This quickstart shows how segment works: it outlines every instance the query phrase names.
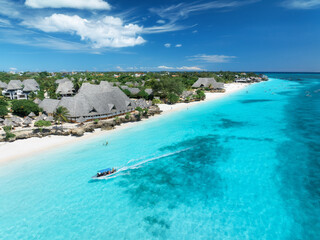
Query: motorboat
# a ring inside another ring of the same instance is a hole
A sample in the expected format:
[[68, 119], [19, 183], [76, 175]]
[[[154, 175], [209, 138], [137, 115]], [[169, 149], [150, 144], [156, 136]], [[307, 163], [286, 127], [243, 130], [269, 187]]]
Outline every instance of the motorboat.
[[110, 176], [116, 173], [117, 170], [113, 168], [111, 169], [112, 168], [109, 168], [105, 169], [98, 171], [96, 175], [91, 178], [94, 179], [101, 179], [105, 177]]

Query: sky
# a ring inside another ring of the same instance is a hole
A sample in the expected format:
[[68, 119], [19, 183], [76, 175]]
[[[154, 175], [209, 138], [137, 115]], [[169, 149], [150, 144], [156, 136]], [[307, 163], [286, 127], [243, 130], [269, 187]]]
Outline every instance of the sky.
[[214, 1], [200, 0], [190, 1], [168, 0], [20, 0], [0, 0], [0, 71], [152, 71], [253, 71], [264, 72], [268, 71], [291, 72], [320, 72], [320, 0], [218, 0]]

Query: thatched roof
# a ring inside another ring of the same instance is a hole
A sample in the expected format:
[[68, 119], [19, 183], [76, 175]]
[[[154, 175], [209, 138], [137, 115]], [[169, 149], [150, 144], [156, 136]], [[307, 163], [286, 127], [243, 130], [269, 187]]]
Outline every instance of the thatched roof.
[[22, 84], [24, 87], [23, 86], [23, 91], [26, 92], [38, 91], [40, 88], [38, 83], [33, 79], [27, 79], [23, 81]]
[[139, 93], [140, 91], [140, 89], [138, 88], [129, 88], [127, 89], [131, 92], [130, 93], [135, 95]]
[[49, 116], [46, 118], [46, 122], [47, 121], [53, 122], [54, 120], [55, 119], [51, 116]]
[[5, 126], [13, 126], [13, 122], [9, 119], [5, 119], [3, 123]]
[[21, 119], [16, 116], [14, 116], [10, 119], [14, 122], [16, 123], [20, 123], [23, 121]]
[[39, 105], [40, 109], [41, 107], [45, 113], [49, 114], [53, 114], [55, 111], [60, 101], [55, 99], [44, 99]]
[[82, 123], [86, 121], [85, 118], [81, 117], [77, 119], [77, 121], [78, 123]]
[[152, 104], [152, 102], [148, 101], [147, 101], [144, 99], [137, 99], [139, 100], [135, 100], [135, 103], [137, 107], [146, 108], [150, 107]]
[[78, 94], [72, 97], [64, 97], [60, 100], [48, 99], [44, 99], [39, 106], [43, 109], [45, 113], [50, 114], [54, 113], [57, 108], [61, 106], [67, 108], [69, 112], [69, 117], [75, 118], [84, 117], [103, 115], [122, 113], [128, 111], [135, 109], [135, 105], [118, 87], [114, 87], [109, 83], [103, 80], [99, 85], [95, 85], [88, 83], [84, 83], [79, 90]]
[[29, 117], [36, 117], [35, 113], [31, 112], [28, 116]]
[[59, 79], [54, 82], [57, 84], [63, 83], [69, 81], [71, 81], [67, 78], [62, 78], [64, 79]]
[[23, 88], [22, 86], [22, 82], [19, 80], [11, 80], [8, 85], [7, 88], [7, 90], [18, 90]]
[[33, 102], [39, 105], [42, 101], [38, 98], [36, 98]]
[[149, 95], [153, 93], [153, 90], [151, 89], [145, 89], [145, 92]]
[[0, 81], [0, 89], [7, 89], [8, 84], [7, 84], [4, 82]]
[[59, 85], [56, 91], [56, 94], [64, 95], [73, 94], [75, 90], [74, 87], [73, 82], [69, 80], [67, 81], [65, 81], [61, 83], [59, 83]]
[[8, 85], [7, 88], [7, 90], [23, 90], [25, 92], [30, 92], [39, 90], [39, 84], [33, 79], [27, 79], [22, 82], [19, 80], [11, 80]]
[[182, 98], [186, 98], [192, 96], [193, 94], [193, 92], [191, 91], [183, 91], [183, 92], [181, 96]]
[[117, 87], [113, 87], [107, 82], [101, 82], [100, 85], [94, 85], [87, 83], [83, 84], [79, 91], [77, 95], [71, 98], [62, 98], [59, 105], [67, 108], [69, 112], [70, 117], [92, 116], [99, 115], [104, 115], [114, 113], [118, 113], [126, 111], [130, 109], [134, 109], [134, 103]]
[[199, 88], [203, 87], [205, 88], [220, 89], [224, 88], [224, 84], [223, 83], [219, 83], [213, 78], [199, 78], [193, 85], [192, 87], [195, 88]]
[[31, 124], [32, 122], [34, 120], [29, 117], [26, 117], [23, 122], [23, 125], [27, 125], [27, 126]]

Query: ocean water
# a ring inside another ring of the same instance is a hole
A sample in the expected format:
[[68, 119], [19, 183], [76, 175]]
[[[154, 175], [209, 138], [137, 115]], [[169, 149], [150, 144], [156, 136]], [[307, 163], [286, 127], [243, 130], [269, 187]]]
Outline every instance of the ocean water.
[[[0, 239], [320, 239], [320, 74], [269, 74], [271, 81], [253, 85], [224, 99], [200, 104], [179, 112], [151, 119], [133, 127], [43, 153], [34, 157], [1, 164], [0, 169]], [[122, 170], [113, 178], [96, 181], [90, 180], [97, 170], [114, 166]], [[107, 139], [109, 146], [103, 146]]]

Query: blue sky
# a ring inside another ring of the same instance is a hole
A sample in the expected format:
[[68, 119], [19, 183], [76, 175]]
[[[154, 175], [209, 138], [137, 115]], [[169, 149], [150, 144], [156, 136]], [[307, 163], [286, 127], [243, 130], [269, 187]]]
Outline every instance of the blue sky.
[[214, 1], [138, 0], [0, 0], [0, 70], [33, 71], [82, 71], [86, 70], [93, 71], [194, 71], [204, 70], [217, 71], [221, 70], [240, 71], [320, 71], [320, 0], [218, 0]]

